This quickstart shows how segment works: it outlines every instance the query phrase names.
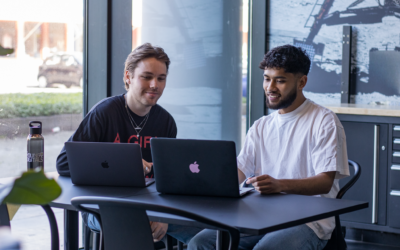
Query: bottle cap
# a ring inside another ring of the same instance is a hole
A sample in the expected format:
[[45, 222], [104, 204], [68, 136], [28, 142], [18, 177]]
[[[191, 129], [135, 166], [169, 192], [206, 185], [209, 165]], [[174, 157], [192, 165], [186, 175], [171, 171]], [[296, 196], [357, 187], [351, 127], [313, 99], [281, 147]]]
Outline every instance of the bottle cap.
[[[38, 121], [30, 121], [29, 126], [30, 130], [30, 134], [42, 134], [42, 122]], [[32, 123], [37, 123], [40, 125], [32, 125]]]

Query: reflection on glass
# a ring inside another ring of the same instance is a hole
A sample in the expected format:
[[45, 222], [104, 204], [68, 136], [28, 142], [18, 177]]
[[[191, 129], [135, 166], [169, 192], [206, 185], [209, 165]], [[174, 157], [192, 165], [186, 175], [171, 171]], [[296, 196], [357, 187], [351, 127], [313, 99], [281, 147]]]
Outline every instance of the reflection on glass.
[[[247, 56], [247, 45], [242, 44], [242, 36], [247, 38], [247, 21], [245, 30], [243, 27], [242, 18], [243, 10], [247, 13], [247, 9], [242, 7], [242, 0], [201, 0], [185, 1], [173, 0], [169, 1], [157, 0], [133, 0], [132, 25], [132, 48], [146, 42], [163, 47], [172, 60], [167, 83], [163, 96], [158, 103], [173, 115], [178, 127], [178, 138], [191, 138], [235, 141], [239, 150], [241, 145], [242, 95], [247, 95], [242, 87], [243, 81], [246, 85], [247, 64], [242, 66], [242, 56]], [[244, 30], [246, 35], [242, 35]]]
[[77, 127], [82, 119], [82, 82], [83, 73], [82, 69], [83, 27], [83, 4], [82, 0], [63, 1], [59, 0], [40, 0], [36, 1], [24, 0], [8, 1], [0, 7], [0, 44], [6, 48], [13, 48], [15, 52], [7, 56], [0, 56], [0, 156], [0, 178], [17, 176], [26, 169], [27, 161], [26, 139], [29, 133], [28, 124], [32, 119], [42, 121], [44, 141], [45, 171], [56, 171], [55, 166], [56, 158], [64, 143]]

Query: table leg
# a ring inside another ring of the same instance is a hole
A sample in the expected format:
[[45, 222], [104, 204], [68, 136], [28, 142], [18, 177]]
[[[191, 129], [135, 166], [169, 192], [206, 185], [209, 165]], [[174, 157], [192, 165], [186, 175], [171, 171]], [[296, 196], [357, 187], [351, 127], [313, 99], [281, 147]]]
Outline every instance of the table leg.
[[225, 231], [218, 230], [217, 233], [217, 239], [216, 246], [216, 250], [225, 250], [229, 249], [229, 233]]
[[64, 249], [67, 250], [76, 250], [78, 249], [79, 241], [78, 236], [79, 238], [79, 217], [78, 219], [79, 213], [80, 212], [68, 210], [64, 210]]

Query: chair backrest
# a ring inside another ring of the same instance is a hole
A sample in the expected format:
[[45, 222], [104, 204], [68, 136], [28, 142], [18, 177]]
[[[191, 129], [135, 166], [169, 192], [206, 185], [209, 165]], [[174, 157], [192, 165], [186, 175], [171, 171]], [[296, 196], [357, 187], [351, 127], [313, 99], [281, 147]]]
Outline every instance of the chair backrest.
[[[98, 219], [101, 225], [104, 238], [104, 243], [105, 249], [125, 249], [129, 246], [138, 249], [154, 249], [154, 243], [149, 220], [146, 211], [152, 211], [171, 214], [194, 220], [218, 229], [228, 232], [230, 237], [229, 250], [236, 250], [238, 247], [240, 234], [237, 229], [189, 212], [169, 207], [118, 198], [94, 197], [75, 197], [70, 201], [78, 210], [91, 213]], [[99, 207], [99, 213], [92, 211], [81, 205], [88, 205], [90, 204], [97, 204]]]
[[355, 162], [351, 160], [348, 160], [348, 162], [349, 166], [353, 166], [354, 170], [354, 173], [350, 180], [346, 183], [346, 185], [341, 188], [338, 193], [336, 197], [337, 199], [341, 199], [346, 192], [352, 187], [359, 178], [361, 174], [361, 169], [358, 163]]
[[[331, 238], [328, 242], [324, 249], [324, 250], [328, 250], [347, 249], [347, 246], [342, 232], [340, 220], [339, 216], [335, 216], [335, 223], [336, 227], [332, 233]], [[358, 163], [355, 162], [351, 160], [348, 160], [349, 166], [353, 166], [354, 170], [354, 174], [346, 184], [346, 185], [341, 188], [338, 193], [336, 197], [337, 199], [341, 199], [344, 195], [355, 183], [359, 178], [361, 174], [361, 168]]]

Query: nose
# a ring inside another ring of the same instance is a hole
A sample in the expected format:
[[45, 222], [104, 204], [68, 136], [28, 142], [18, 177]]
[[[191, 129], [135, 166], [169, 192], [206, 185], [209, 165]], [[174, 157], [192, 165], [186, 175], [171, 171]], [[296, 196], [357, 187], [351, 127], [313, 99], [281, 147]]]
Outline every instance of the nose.
[[159, 88], [158, 87], [158, 81], [155, 77], [150, 83], [150, 88], [155, 89]]
[[274, 80], [269, 81], [271, 82], [266, 82], [264, 88], [266, 92], [271, 92], [276, 91], [276, 84]]

